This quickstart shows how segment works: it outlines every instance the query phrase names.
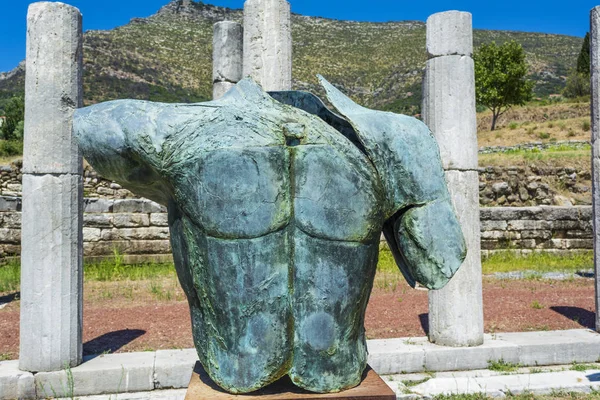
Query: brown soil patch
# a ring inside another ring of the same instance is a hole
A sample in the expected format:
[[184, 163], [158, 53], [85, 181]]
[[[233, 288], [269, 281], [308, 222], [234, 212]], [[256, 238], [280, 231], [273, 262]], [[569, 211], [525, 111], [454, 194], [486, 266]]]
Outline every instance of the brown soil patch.
[[[157, 288], [157, 284], [136, 283], [133, 297], [126, 283], [87, 283], [84, 310], [84, 353], [91, 354], [110, 352], [122, 352], [193, 347], [188, 307], [178, 287], [171, 288], [172, 279], [166, 279]], [[594, 288], [592, 279], [580, 279], [572, 281], [516, 281], [485, 279], [483, 284], [485, 327], [487, 333], [521, 331], [593, 328], [594, 314]], [[368, 338], [383, 338], [425, 336], [427, 329], [427, 291], [410, 289], [405, 283], [393, 283], [386, 287], [375, 285], [367, 311], [365, 324]], [[19, 330], [19, 301], [13, 301], [0, 311], [0, 358], [18, 358]]]

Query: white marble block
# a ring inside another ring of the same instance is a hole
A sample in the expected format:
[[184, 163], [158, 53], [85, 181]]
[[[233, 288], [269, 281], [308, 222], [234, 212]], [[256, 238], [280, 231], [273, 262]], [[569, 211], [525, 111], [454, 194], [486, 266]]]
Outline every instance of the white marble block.
[[290, 4], [285, 0], [246, 0], [244, 7], [244, 16], [243, 73], [244, 77], [250, 76], [267, 91], [278, 91], [291, 90], [292, 80], [292, 45]]
[[232, 87], [243, 78], [243, 28], [241, 24], [229, 21], [218, 22], [214, 25], [213, 44], [213, 99], [218, 99]]

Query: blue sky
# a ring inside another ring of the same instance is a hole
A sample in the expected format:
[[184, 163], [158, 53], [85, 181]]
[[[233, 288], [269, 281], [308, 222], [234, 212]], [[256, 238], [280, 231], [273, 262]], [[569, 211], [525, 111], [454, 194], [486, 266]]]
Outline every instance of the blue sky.
[[[528, 31], [584, 36], [589, 29], [589, 12], [592, 7], [600, 4], [600, 0], [573, 0], [567, 1], [543, 0], [503, 0], [497, 1], [475, 0], [457, 0], [453, 1], [437, 0], [416, 1], [396, 0], [372, 0], [368, 1], [344, 0], [291, 0], [292, 11], [300, 14], [340, 19], [383, 22], [388, 21], [417, 20], [424, 21], [432, 13], [449, 10], [470, 11], [473, 15], [475, 28]], [[154, 13], [170, 0], [62, 0], [81, 9], [84, 19], [84, 29], [108, 29], [125, 24], [133, 17], [145, 17]], [[7, 71], [15, 67], [25, 56], [26, 14], [28, 5], [34, 1], [26, 0], [1, 0], [0, 27], [0, 71]], [[241, 8], [244, 0], [212, 0], [205, 2], [232, 8]]]

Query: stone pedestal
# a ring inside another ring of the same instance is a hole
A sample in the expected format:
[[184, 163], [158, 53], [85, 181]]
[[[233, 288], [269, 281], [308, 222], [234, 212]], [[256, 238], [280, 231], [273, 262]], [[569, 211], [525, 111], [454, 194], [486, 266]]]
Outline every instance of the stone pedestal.
[[593, 187], [592, 191], [593, 211], [594, 241], [594, 254], [596, 297], [596, 331], [600, 331], [600, 5], [591, 10], [591, 39], [590, 43], [591, 75], [592, 130], [592, 177]]
[[54, 371], [78, 365], [82, 358], [82, 296], [83, 278], [82, 255], [83, 188], [82, 181], [82, 156], [72, 134], [72, 123], [74, 110], [82, 105], [82, 21], [79, 9], [60, 3], [42, 2], [30, 5], [28, 15], [25, 97], [25, 124], [23, 176], [21, 304], [19, 369], [29, 371]]
[[265, 91], [280, 91], [291, 90], [292, 80], [292, 51], [291, 18], [290, 4], [285, 0], [246, 0], [244, 7], [243, 75], [251, 77], [262, 86]]
[[[258, 391], [238, 396], [248, 400], [289, 400], [296, 399], [319, 400], [323, 399], [342, 400], [396, 400], [396, 393], [381, 379], [377, 373], [368, 366], [363, 375], [363, 380], [359, 386], [349, 390], [338, 393], [321, 394], [308, 392], [294, 385], [289, 378], [285, 377], [274, 383]], [[185, 400], [199, 400], [203, 399], [224, 400], [239, 397], [226, 392], [215, 384], [206, 373], [200, 362], [196, 362], [186, 395]]]
[[241, 24], [229, 21], [218, 22], [214, 25], [213, 44], [213, 100], [218, 99], [243, 78], [243, 28]]
[[449, 190], [468, 246], [467, 258], [454, 278], [441, 290], [429, 292], [429, 337], [432, 342], [440, 345], [457, 347], [482, 345], [483, 339], [482, 276], [480, 254], [480, 236], [478, 162], [474, 67], [472, 57], [472, 27], [470, 14], [456, 11], [433, 14], [427, 21], [427, 50], [430, 58], [427, 62], [423, 91], [423, 117], [438, 141]]

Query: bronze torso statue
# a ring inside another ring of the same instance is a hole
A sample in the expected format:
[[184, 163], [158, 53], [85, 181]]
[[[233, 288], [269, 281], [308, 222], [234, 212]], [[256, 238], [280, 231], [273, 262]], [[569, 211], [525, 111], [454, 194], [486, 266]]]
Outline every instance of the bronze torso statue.
[[102, 175], [168, 207], [172, 246], [177, 272], [190, 306], [194, 339], [202, 365], [214, 381], [229, 392], [244, 393], [256, 390], [288, 374], [296, 385], [315, 392], [340, 391], [358, 385], [367, 360], [363, 321], [377, 265], [380, 235], [383, 230], [401, 270], [412, 286], [417, 281], [431, 288], [440, 288], [450, 279], [465, 257], [465, 244], [450, 202], [436, 144], [429, 130], [417, 119], [361, 108], [322, 79], [330, 100], [342, 116], [330, 112], [316, 96], [301, 92], [266, 93], [250, 80], [243, 80], [221, 100], [197, 104], [163, 104], [129, 100], [109, 102], [78, 110], [74, 126], [86, 158]]

